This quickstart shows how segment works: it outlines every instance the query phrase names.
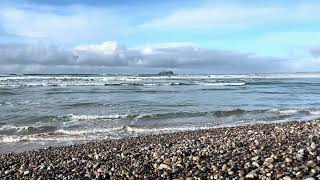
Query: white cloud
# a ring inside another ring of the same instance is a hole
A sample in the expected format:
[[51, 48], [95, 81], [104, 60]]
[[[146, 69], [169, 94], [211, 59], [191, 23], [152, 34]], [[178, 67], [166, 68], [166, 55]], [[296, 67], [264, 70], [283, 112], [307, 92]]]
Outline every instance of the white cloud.
[[320, 47], [314, 47], [309, 49], [309, 53], [315, 58], [319, 58], [320, 56]]
[[299, 3], [287, 5], [274, 5], [269, 3], [252, 5], [231, 4], [225, 3], [227, 4], [207, 4], [197, 7], [177, 10], [171, 14], [164, 17], [155, 18], [142, 24], [141, 27], [150, 28], [193, 28], [210, 27], [217, 28], [235, 26], [246, 26], [252, 24], [262, 24], [279, 22], [302, 21], [320, 20], [320, 16], [315, 16], [320, 10], [320, 3]]
[[129, 29], [127, 19], [110, 10], [105, 9], [101, 9], [97, 7], [66, 6], [62, 10], [61, 8], [55, 9], [54, 7], [36, 6], [29, 5], [27, 6], [16, 6], [12, 7], [8, 6], [0, 7], [0, 23], [4, 31], [17, 35], [35, 39], [43, 39], [50, 40], [54, 42], [73, 43], [88, 42], [100, 40], [101, 38], [108, 39], [112, 39], [122, 35], [126, 35]]

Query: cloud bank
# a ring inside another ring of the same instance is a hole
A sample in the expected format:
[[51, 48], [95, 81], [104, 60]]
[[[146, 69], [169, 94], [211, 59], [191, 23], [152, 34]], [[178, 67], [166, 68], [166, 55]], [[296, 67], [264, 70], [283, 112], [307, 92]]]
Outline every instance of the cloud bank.
[[195, 69], [216, 72], [231, 72], [235, 73], [250, 72], [263, 72], [278, 71], [287, 66], [286, 60], [269, 57], [260, 57], [250, 53], [238, 53], [230, 51], [217, 50], [201, 48], [190, 46], [177, 45], [173, 46], [163, 46], [156, 47], [155, 45], [151, 47], [129, 48], [116, 42], [105, 42], [101, 44], [81, 45], [70, 49], [59, 46], [48, 45], [44, 44], [9, 44], [0, 46], [0, 65], [3, 70], [5, 66], [18, 67], [37, 66], [50, 69], [58, 67], [71, 68], [75, 69], [77, 67], [80, 69], [84, 67], [96, 68], [99, 67], [133, 68], [142, 69], [159, 68], [170, 69]]

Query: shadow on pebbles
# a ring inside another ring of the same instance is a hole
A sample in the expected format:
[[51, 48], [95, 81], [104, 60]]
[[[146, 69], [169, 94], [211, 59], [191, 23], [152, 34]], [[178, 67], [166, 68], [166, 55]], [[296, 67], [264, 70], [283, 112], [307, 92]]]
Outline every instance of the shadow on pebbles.
[[320, 178], [320, 121], [304, 121], [302, 122], [290, 122], [278, 124], [267, 124], [213, 129], [157, 135], [144, 136], [115, 140], [108, 140], [64, 147], [54, 147], [16, 154], [12, 153], [0, 156], [0, 179], [191, 179], [281, 179], [285, 180], [294, 179], [306, 179], [311, 180]]

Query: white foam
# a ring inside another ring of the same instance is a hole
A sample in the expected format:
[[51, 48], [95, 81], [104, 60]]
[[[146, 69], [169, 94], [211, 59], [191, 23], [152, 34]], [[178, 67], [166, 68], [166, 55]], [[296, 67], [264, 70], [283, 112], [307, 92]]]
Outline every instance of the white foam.
[[300, 110], [294, 109], [281, 110], [277, 109], [271, 109], [270, 111], [277, 114], [284, 115], [291, 115], [299, 113]]
[[300, 111], [298, 110], [294, 109], [291, 109], [287, 110], [281, 110], [280, 109], [279, 114], [284, 115], [291, 115], [296, 114]]
[[320, 115], [320, 111], [310, 111], [308, 112], [312, 115]]
[[187, 131], [201, 130], [206, 129], [212, 128], [212, 126], [198, 126], [200, 127], [194, 126], [188, 126], [176, 127], [172, 127], [154, 128], [139, 128], [135, 127], [125, 126], [123, 129], [128, 132], [142, 134], [163, 133], [170, 132]]
[[12, 143], [21, 141], [21, 137], [17, 136], [2, 136], [4, 137], [0, 137], [0, 143]]
[[27, 126], [20, 126], [20, 127], [12, 125], [3, 125], [5, 126], [1, 126], [0, 129], [0, 130], [4, 131], [2, 130], [14, 130], [20, 132], [24, 130], [30, 128]]
[[101, 115], [77, 115], [71, 114], [67, 116], [71, 118], [69, 119], [76, 120], [90, 120], [107, 119], [122, 119], [127, 118], [135, 115], [129, 114], [116, 114], [100, 116]]
[[246, 84], [247, 83], [241, 82], [232, 82], [234, 83], [231, 82], [229, 83], [199, 83], [199, 85], [212, 86], [242, 86]]

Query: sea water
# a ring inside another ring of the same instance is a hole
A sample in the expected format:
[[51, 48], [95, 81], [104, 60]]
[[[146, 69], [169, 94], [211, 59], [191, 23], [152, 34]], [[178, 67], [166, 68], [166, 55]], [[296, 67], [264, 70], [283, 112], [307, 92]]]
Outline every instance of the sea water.
[[282, 122], [296, 120], [310, 120], [320, 118], [320, 73], [294, 73], [288, 74], [280, 73], [278, 74], [253, 74], [231, 75], [177, 75], [169, 76], [147, 75], [100, 75], [96, 74], [86, 75], [39, 75], [35, 74], [23, 75], [0, 75], [0, 153], [26, 150], [57, 145], [66, 145], [75, 143], [107, 139], [112, 139], [149, 134], [154, 134], [219, 127], [263, 123]]

